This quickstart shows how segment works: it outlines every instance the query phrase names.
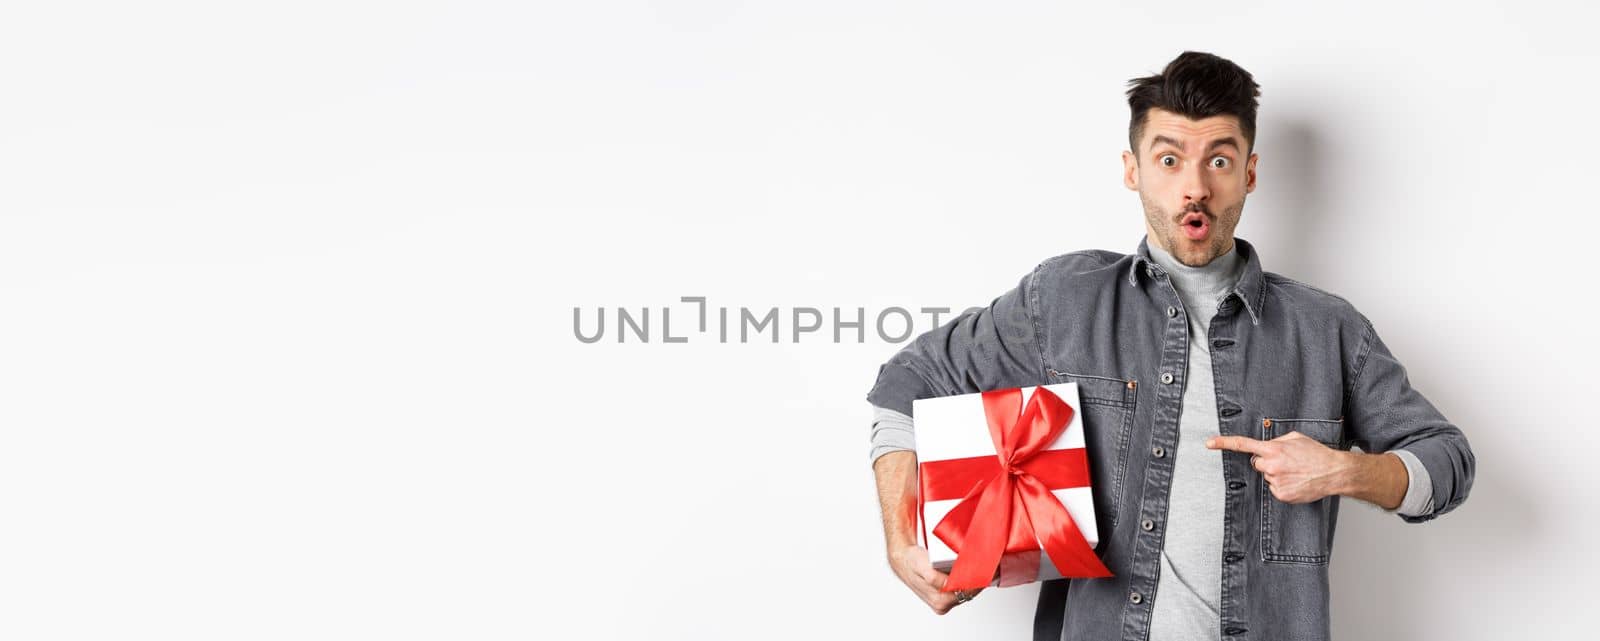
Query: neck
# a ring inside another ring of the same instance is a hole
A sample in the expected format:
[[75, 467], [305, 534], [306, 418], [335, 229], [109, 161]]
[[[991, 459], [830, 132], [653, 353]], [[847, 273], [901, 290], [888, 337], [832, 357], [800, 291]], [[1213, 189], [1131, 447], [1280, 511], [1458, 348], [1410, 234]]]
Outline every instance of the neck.
[[1243, 261], [1235, 244], [1225, 253], [1200, 266], [1191, 266], [1181, 263], [1151, 237], [1147, 235], [1147, 245], [1152, 261], [1162, 267], [1171, 277], [1174, 285], [1186, 298], [1192, 296], [1198, 299], [1214, 299], [1232, 290], [1243, 271]]

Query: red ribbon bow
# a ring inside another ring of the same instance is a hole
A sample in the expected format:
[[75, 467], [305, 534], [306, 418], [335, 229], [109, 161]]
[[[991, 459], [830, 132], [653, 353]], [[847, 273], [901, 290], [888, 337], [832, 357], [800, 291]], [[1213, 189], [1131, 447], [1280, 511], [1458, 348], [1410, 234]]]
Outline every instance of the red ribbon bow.
[[1005, 574], [1019, 570], [1011, 564], [1001, 567], [1002, 556], [1037, 553], [1041, 546], [1062, 576], [1090, 578], [1112, 576], [1095, 554], [1065, 507], [1051, 490], [1090, 485], [1085, 449], [1045, 450], [1067, 428], [1074, 410], [1051, 391], [1039, 386], [1023, 408], [1021, 388], [984, 392], [981, 397], [996, 455], [922, 463], [922, 501], [962, 499], [938, 524], [933, 533], [958, 554], [943, 592], [987, 587], [1001, 568], [1003, 586], [1033, 581], [1039, 566], [1033, 562], [1030, 576], [1008, 578]]

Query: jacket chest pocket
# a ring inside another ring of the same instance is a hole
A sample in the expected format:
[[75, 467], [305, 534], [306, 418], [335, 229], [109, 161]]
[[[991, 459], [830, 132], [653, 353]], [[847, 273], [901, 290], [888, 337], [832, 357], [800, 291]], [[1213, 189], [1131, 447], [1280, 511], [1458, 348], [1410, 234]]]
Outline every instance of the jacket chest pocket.
[[[1328, 563], [1337, 516], [1339, 496], [1331, 496], [1305, 504], [1289, 504], [1276, 499], [1263, 481], [1259, 483], [1260, 489], [1262, 551], [1264, 562], [1323, 565]], [[1297, 431], [1331, 448], [1346, 450], [1342, 419], [1264, 418], [1260, 422], [1260, 439], [1269, 440]]]
[[1046, 370], [1057, 383], [1073, 382], [1078, 384], [1081, 417], [1090, 461], [1091, 487], [1102, 550], [1110, 538], [1117, 522], [1128, 460], [1128, 444], [1135, 411], [1136, 383], [1130, 379], [1061, 372], [1050, 368]]

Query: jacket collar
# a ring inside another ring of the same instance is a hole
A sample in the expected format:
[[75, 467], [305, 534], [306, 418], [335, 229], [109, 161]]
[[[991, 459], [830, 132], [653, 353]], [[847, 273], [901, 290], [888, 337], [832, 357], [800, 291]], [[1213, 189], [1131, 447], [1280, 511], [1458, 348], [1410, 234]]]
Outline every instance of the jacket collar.
[[[1263, 272], [1258, 255], [1251, 244], [1241, 238], [1235, 237], [1234, 242], [1244, 263], [1244, 270], [1232, 293], [1242, 301], [1251, 317], [1253, 326], [1260, 324], [1265, 292]], [[1141, 238], [1128, 271], [1127, 278], [1131, 286], [1140, 287], [1143, 282], [1139, 275], [1143, 273], [1148, 277], [1154, 277], [1159, 274], [1164, 276], [1164, 270], [1150, 258], [1147, 236]]]

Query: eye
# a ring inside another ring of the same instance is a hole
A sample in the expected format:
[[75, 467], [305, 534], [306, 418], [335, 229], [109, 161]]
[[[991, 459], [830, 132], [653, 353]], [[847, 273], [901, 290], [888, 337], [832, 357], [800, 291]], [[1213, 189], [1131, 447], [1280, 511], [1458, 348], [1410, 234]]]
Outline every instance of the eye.
[[1212, 168], [1222, 169], [1228, 167], [1230, 163], [1228, 158], [1223, 156], [1217, 156], [1212, 159], [1211, 164]]
[[1158, 161], [1165, 167], [1173, 167], [1177, 165], [1177, 160], [1176, 156], [1169, 154], [1159, 156]]

